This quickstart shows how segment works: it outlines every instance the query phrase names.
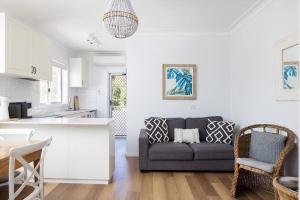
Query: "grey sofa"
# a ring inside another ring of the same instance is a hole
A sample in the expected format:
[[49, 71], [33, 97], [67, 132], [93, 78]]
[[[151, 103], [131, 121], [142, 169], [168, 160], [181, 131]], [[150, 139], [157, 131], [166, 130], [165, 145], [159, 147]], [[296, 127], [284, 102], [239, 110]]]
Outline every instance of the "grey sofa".
[[[141, 129], [139, 137], [139, 162], [141, 171], [233, 171], [234, 161], [233, 144], [217, 144], [205, 142], [206, 134], [206, 127], [208, 123], [208, 118], [212, 120], [221, 121], [223, 117], [217, 116], [212, 117], [198, 118], [189, 118], [185, 119], [181, 118], [171, 118], [167, 119], [168, 129], [170, 140], [170, 142], [164, 143], [156, 143], [151, 145], [148, 141], [148, 137], [145, 129]], [[196, 144], [174, 143], [174, 128], [188, 128], [186, 129], [198, 128], [200, 136], [200, 143]]]

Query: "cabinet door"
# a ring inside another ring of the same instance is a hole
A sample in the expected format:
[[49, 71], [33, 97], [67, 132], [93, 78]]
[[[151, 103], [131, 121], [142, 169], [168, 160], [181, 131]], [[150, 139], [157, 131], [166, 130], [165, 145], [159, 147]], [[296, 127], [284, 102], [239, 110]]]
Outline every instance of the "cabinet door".
[[30, 28], [10, 18], [7, 18], [6, 23], [6, 43], [7, 41], [6, 48], [6, 72], [24, 77], [30, 78], [32, 74], [32, 32]]
[[70, 61], [70, 87], [82, 87], [83, 83], [84, 83], [82, 77], [82, 59], [80, 58], [71, 58]]
[[105, 126], [69, 126], [73, 129], [68, 133], [72, 135], [68, 140], [69, 144], [69, 148], [68, 163], [69, 161], [68, 170], [68, 178], [73, 179], [78, 179], [94, 181], [108, 181], [110, 177], [109, 174], [109, 165], [110, 167], [109, 159], [110, 155], [109, 148], [109, 129]]
[[81, 87], [87, 87], [87, 79], [88, 81], [87, 76], [88, 76], [87, 65], [86, 61], [83, 59], [82, 59], [81, 74], [82, 74], [81, 77]]
[[44, 80], [50, 80], [52, 79], [51, 66], [51, 49], [49, 40], [43, 35], [37, 32], [33, 32], [32, 42], [33, 46], [32, 51], [33, 51], [32, 64], [35, 67], [34, 78]]

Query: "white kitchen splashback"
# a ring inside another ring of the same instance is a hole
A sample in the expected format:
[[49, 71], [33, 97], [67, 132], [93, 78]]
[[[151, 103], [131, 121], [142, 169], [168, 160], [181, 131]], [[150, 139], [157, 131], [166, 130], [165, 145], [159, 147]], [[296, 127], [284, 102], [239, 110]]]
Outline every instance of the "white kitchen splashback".
[[23, 101], [32, 102], [32, 106], [36, 108], [39, 104], [39, 82], [37, 81], [32, 81], [1, 76], [0, 79], [0, 96], [3, 96], [8, 97], [8, 101], [11, 102], [16, 102]]

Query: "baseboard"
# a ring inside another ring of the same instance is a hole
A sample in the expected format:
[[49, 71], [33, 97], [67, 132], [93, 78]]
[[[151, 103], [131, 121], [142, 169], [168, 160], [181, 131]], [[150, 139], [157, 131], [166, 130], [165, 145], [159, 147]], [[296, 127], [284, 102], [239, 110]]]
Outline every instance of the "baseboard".
[[44, 181], [46, 183], [60, 183], [77, 184], [109, 184], [109, 180], [96, 180], [90, 179], [92, 180], [88, 179], [61, 179], [49, 178], [45, 178]]
[[139, 157], [139, 153], [135, 152], [126, 152], [126, 157]]

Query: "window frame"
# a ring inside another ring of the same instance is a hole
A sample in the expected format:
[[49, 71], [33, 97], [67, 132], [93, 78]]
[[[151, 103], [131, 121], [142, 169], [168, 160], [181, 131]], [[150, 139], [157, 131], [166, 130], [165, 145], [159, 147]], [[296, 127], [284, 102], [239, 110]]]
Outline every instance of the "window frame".
[[[68, 103], [67, 102], [63, 102], [64, 99], [64, 94], [68, 100], [69, 96], [68, 88], [65, 95], [64, 93], [63, 95], [64, 89], [64, 81], [66, 81], [67, 85], [67, 89], [68, 87], [69, 88], [68, 74], [68, 70], [64, 68], [60, 67], [56, 65], [52, 65], [51, 68], [51, 73], [53, 73], [53, 67], [55, 67], [59, 69], [60, 71], [60, 101], [51, 101], [51, 94], [50, 83], [51, 81], [42, 80], [40, 81], [45, 81], [47, 86], [47, 102], [45, 103], [41, 103], [41, 90], [40, 92], [40, 105], [68, 105]], [[64, 80], [63, 71], [64, 69], [66, 72], [66, 76], [65, 78], [66, 80]], [[41, 88], [39, 89], [40, 91], [41, 89]]]

